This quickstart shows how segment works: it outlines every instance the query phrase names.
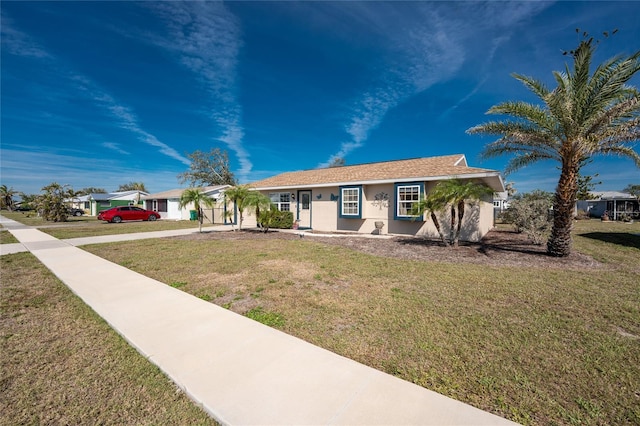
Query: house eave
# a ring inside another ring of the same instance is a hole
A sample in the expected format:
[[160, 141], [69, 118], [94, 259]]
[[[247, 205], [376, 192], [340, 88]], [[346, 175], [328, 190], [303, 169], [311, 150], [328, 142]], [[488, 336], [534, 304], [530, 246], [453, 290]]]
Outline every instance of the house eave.
[[502, 177], [499, 172], [484, 172], [482, 173], [473, 173], [458, 175], [421, 176], [395, 179], [368, 180], [358, 181], [337, 182], [310, 184], [298, 184], [274, 186], [255, 187], [256, 190], [263, 191], [287, 190], [296, 189], [303, 189], [322, 188], [351, 185], [375, 185], [414, 182], [418, 182], [422, 181], [427, 182], [458, 178], [461, 179], [473, 179], [494, 178], [498, 178], [498, 185], [489, 185], [498, 192], [504, 191], [504, 183]]

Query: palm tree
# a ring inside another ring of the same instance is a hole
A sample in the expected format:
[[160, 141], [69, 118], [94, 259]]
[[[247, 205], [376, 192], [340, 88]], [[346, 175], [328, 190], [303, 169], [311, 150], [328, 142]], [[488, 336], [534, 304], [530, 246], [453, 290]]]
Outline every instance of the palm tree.
[[254, 207], [257, 221], [259, 226], [261, 226], [260, 217], [261, 219], [261, 212], [263, 213], [270, 210], [272, 205], [271, 201], [269, 197], [257, 191], [250, 191], [245, 201], [245, 207]]
[[183, 208], [189, 204], [193, 203], [194, 208], [197, 212], [197, 216], [199, 227], [199, 232], [202, 233], [202, 227], [204, 215], [203, 210], [203, 206], [211, 207], [215, 205], [215, 201], [214, 199], [197, 188], [189, 188], [184, 191], [181, 196], [179, 204], [179, 208]]
[[238, 230], [241, 230], [244, 217], [244, 210], [249, 206], [251, 199], [250, 193], [252, 192], [247, 185], [239, 185], [226, 189], [224, 192], [224, 203], [232, 202], [237, 210], [239, 215]]
[[577, 49], [571, 52], [573, 59], [573, 70], [567, 64], [565, 72], [553, 72], [558, 87], [551, 91], [541, 82], [530, 77], [514, 74], [514, 78], [520, 81], [542, 101], [541, 106], [520, 101], [504, 103], [491, 107], [487, 113], [510, 115], [512, 120], [487, 122], [466, 131], [471, 134], [484, 134], [500, 136], [500, 138], [486, 146], [482, 156], [486, 158], [509, 154], [514, 156], [508, 163], [505, 173], [511, 172], [540, 160], [554, 160], [560, 163], [560, 175], [555, 194], [553, 207], [554, 215], [552, 232], [547, 244], [547, 253], [556, 256], [568, 256], [571, 251], [571, 232], [580, 166], [592, 156], [600, 154], [616, 154], [630, 158], [640, 167], [640, 156], [632, 149], [631, 144], [637, 141], [640, 130], [640, 97], [636, 88], [626, 85], [640, 69], [640, 51], [628, 57], [618, 56], [601, 63], [591, 74], [590, 67], [595, 46], [592, 38], [581, 41]]
[[443, 243], [447, 247], [450, 245], [443, 232], [436, 214], [438, 212], [444, 210], [446, 204], [445, 200], [441, 198], [437, 198], [430, 194], [432, 196], [425, 196], [416, 204], [412, 207], [411, 215], [420, 216], [428, 212]]
[[[493, 194], [493, 190], [484, 184], [470, 181], [464, 182], [458, 179], [451, 179], [439, 182], [431, 192], [422, 200], [415, 207], [414, 213], [422, 214], [428, 211], [440, 236], [445, 246], [453, 245], [454, 247], [458, 246], [461, 228], [465, 212], [465, 204], [469, 201], [473, 201], [480, 200], [489, 195]], [[449, 242], [445, 237], [435, 213], [439, 211], [444, 211], [447, 207], [450, 208], [450, 229]]]
[[13, 196], [18, 193], [12, 187], [10, 188], [3, 184], [4, 185], [0, 185], [0, 202], [1, 206], [7, 208], [8, 211], [11, 211], [13, 207]]

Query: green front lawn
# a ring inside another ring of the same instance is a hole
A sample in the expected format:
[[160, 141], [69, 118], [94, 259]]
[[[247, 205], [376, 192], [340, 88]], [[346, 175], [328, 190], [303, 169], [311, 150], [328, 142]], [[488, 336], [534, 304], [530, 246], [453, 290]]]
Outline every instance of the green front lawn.
[[576, 222], [575, 248], [602, 263], [589, 269], [551, 269], [532, 266], [519, 268], [415, 261], [378, 257], [308, 239], [292, 240], [174, 239], [135, 241], [85, 247], [89, 251], [209, 301], [248, 316], [327, 349], [438, 392], [524, 424], [582, 424], [605, 425], [640, 424], [640, 261], [640, 224], [604, 223], [597, 221]]
[[134, 349], [29, 253], [0, 256], [2, 275], [2, 287], [0, 293], [0, 384], [0, 425], [216, 425], [214, 421], [169, 380], [160, 370]]

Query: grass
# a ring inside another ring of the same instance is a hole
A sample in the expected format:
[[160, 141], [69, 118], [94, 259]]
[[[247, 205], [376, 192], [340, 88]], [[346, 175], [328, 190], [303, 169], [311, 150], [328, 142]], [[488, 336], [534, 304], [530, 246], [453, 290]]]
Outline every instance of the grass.
[[317, 345], [438, 392], [524, 424], [576, 424], [599, 425], [640, 424], [640, 271], [639, 224], [603, 223], [596, 221], [575, 222], [575, 248], [603, 263], [601, 268], [584, 270], [490, 267], [479, 265], [424, 262], [378, 257], [310, 240], [183, 240], [143, 241], [87, 246], [87, 250], [168, 284], [187, 283], [180, 289], [248, 316]]
[[2, 290], [0, 294], [0, 347], [1, 351], [0, 376], [0, 424], [7, 425], [29, 424], [179, 424], [212, 425], [217, 424], [189, 399], [158, 369], [137, 352], [30, 254], [21, 253], [0, 257], [2, 272]]
[[19, 241], [9, 232], [5, 230], [1, 230], [3, 231], [0, 231], [0, 244], [5, 244], [18, 243]]
[[[114, 224], [100, 221], [95, 217], [90, 216], [72, 217], [66, 222], [47, 222], [31, 213], [31, 217], [27, 217], [28, 212], [9, 212], [3, 211], [2, 215], [8, 218], [30, 226], [41, 227], [41, 231], [60, 239], [77, 238], [81, 237], [122, 234], [180, 229], [198, 229], [197, 222], [187, 221], [166, 221], [162, 220], [150, 222], [148, 221], [139, 221], [125, 222], [118, 224]], [[208, 224], [203, 224], [203, 228], [216, 225]]]

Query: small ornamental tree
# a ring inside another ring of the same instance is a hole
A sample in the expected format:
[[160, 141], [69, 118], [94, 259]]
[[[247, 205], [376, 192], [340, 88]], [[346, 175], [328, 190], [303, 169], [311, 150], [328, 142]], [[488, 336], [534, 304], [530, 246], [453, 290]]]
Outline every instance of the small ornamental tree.
[[36, 197], [35, 204], [36, 204], [36, 208], [43, 219], [47, 221], [59, 222], [63, 222], [67, 221], [69, 211], [67, 205], [65, 204], [65, 200], [74, 196], [75, 192], [67, 185], [61, 185], [55, 182], [54, 182], [42, 188], [43, 193]]
[[14, 202], [12, 197], [18, 193], [12, 188], [10, 188], [5, 185], [0, 185], [0, 208], [5, 208], [10, 211], [13, 209]]
[[504, 221], [508, 223], [513, 224], [517, 232], [524, 232], [531, 239], [533, 243], [539, 245], [544, 244], [548, 237], [553, 224], [551, 210], [553, 203], [553, 195], [547, 192], [536, 190], [531, 193], [517, 194], [511, 202], [508, 209], [502, 215]]

